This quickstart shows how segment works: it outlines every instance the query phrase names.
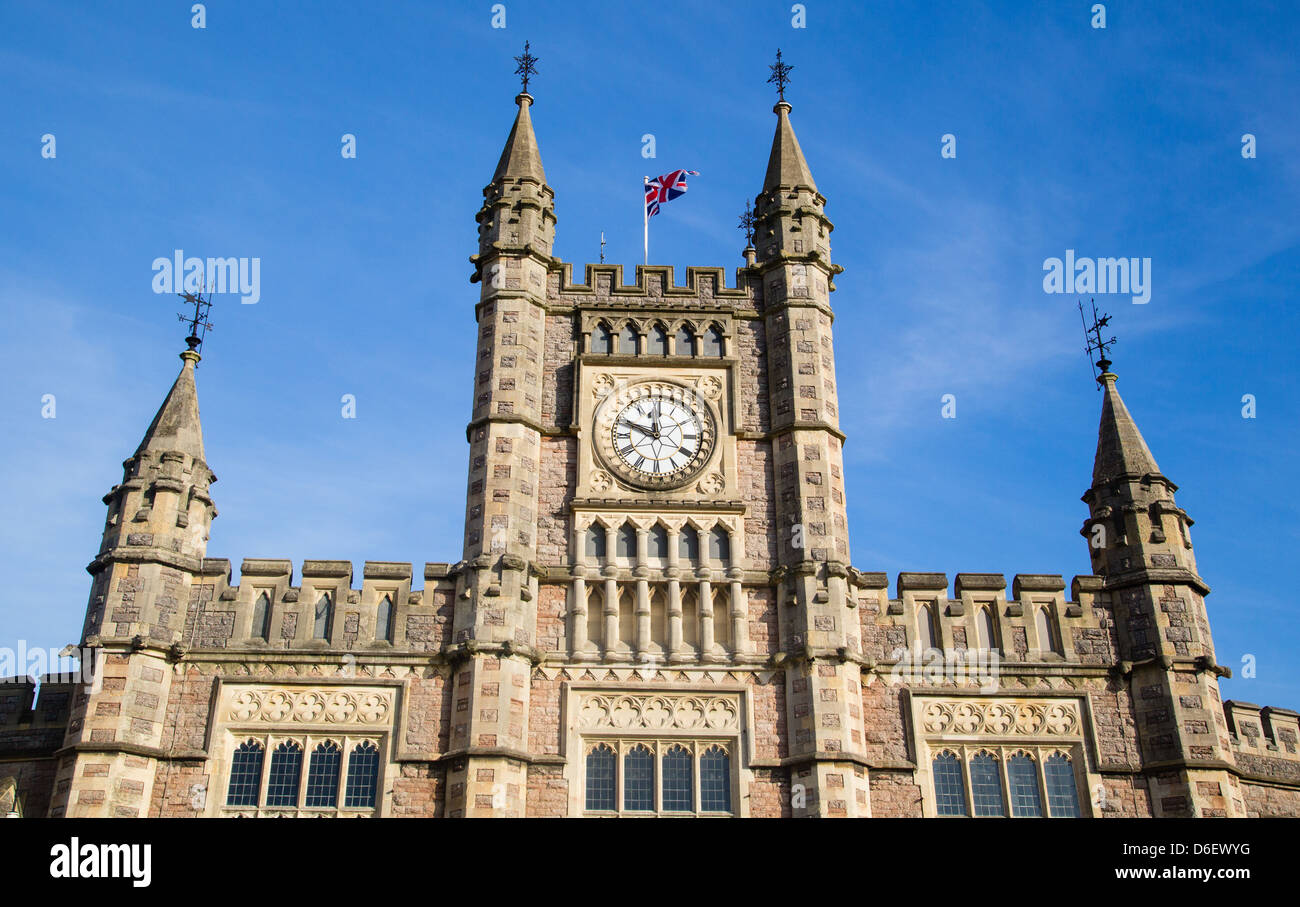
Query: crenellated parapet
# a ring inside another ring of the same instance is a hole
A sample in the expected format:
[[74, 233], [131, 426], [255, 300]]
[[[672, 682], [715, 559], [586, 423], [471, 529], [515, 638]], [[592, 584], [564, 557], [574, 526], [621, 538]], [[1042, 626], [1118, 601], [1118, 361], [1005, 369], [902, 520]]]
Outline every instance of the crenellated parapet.
[[1046, 574], [1017, 574], [1013, 578], [1009, 597], [1004, 574], [957, 573], [950, 596], [948, 574], [906, 572], [898, 574], [895, 597], [889, 597], [886, 574], [860, 573], [855, 595], [863, 626], [863, 651], [865, 656], [889, 662], [896, 650], [919, 647], [947, 652], [994, 649], [1003, 662], [1072, 663], [1110, 665], [1116, 660], [1110, 608], [1099, 577], [1075, 576], [1067, 595], [1063, 576]]
[[757, 309], [762, 285], [746, 265], [736, 268], [734, 285], [727, 287], [725, 269], [721, 267], [688, 266], [684, 285], [676, 284], [676, 269], [670, 265], [636, 265], [632, 282], [626, 282], [623, 264], [587, 263], [583, 268], [583, 281], [574, 281], [574, 264], [557, 260], [548, 280], [548, 307], [602, 305], [615, 308], [623, 304], [639, 311], [661, 304], [665, 307], [695, 309]]
[[425, 564], [423, 588], [413, 589], [413, 569], [410, 563], [366, 561], [358, 584], [350, 561], [304, 560], [298, 568], [296, 581], [293, 563], [286, 559], [244, 559], [237, 585], [232, 580], [229, 560], [205, 558], [187, 616], [184, 645], [188, 652], [229, 649], [302, 652], [347, 651], [375, 654], [439, 652], [450, 638], [457, 570], [449, 563]]
[[1273, 707], [1263, 707], [1247, 702], [1228, 700], [1222, 703], [1231, 745], [1239, 766], [1247, 773], [1259, 776], [1263, 779], [1300, 782], [1300, 715], [1291, 710]]

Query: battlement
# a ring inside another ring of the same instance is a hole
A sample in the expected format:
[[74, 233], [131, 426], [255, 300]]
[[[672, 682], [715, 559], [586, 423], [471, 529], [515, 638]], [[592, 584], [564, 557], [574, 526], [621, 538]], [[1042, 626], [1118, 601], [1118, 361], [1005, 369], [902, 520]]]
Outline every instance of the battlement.
[[920, 643], [922, 647], [951, 650], [997, 648], [1005, 661], [1048, 661], [1111, 665], [1117, 657], [1108, 600], [1102, 592], [1103, 579], [1095, 576], [1074, 576], [1067, 599], [1064, 576], [1051, 574], [1018, 574], [1013, 577], [1009, 598], [1004, 574], [958, 573], [949, 592], [949, 579], [946, 573], [899, 572], [894, 597], [889, 598], [887, 574], [852, 572], [863, 620], [876, 628], [873, 633], [864, 632], [864, 649], [873, 636], [878, 646], [877, 657], [888, 659], [893, 651]]
[[1232, 746], [1235, 753], [1279, 758], [1300, 764], [1300, 714], [1290, 710], [1273, 707], [1261, 707], [1252, 703], [1232, 700], [1225, 700], [1223, 707]]
[[36, 679], [29, 677], [14, 677], [0, 678], [0, 750], [8, 756], [48, 754], [62, 744], [76, 688], [82, 682], [80, 674], [45, 674]]
[[354, 587], [354, 567], [349, 560], [303, 560], [296, 579], [291, 560], [250, 558], [241, 562], [239, 584], [233, 584], [229, 560], [207, 557], [193, 589], [184, 634], [184, 645], [191, 649], [259, 648], [276, 649], [359, 649], [437, 651], [450, 628], [455, 582], [454, 565], [428, 562], [423, 569], [424, 588], [413, 588], [414, 569], [411, 563], [365, 561], [359, 587]]
[[726, 286], [724, 267], [687, 266], [686, 283], [680, 286], [675, 283], [675, 268], [670, 265], [635, 265], [635, 283], [625, 283], [623, 264], [585, 264], [583, 282], [573, 282], [573, 264], [566, 262], [550, 274], [549, 289], [551, 295], [591, 296], [608, 299], [611, 304], [617, 305], [620, 298], [626, 298], [629, 304], [643, 305], [648, 297], [663, 297], [677, 306], [692, 298], [706, 304], [716, 298], [719, 305], [731, 306], [754, 297], [754, 285], [745, 275], [745, 266], [736, 267], [734, 286]]

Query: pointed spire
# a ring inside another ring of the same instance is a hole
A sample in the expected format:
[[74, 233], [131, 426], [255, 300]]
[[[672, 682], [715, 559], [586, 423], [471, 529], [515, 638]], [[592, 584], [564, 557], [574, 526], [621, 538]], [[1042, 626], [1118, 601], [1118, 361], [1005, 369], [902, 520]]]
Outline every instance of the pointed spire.
[[193, 349], [180, 353], [183, 366], [171, 389], [148, 429], [135, 454], [178, 451], [201, 461], [205, 458], [194, 371], [195, 366], [201, 357]]
[[1106, 369], [1097, 380], [1103, 385], [1104, 396], [1093, 476], [1094, 488], [1122, 476], [1140, 477], [1150, 474], [1161, 475], [1159, 467], [1116, 388], [1117, 376]]
[[804, 187], [816, 192], [817, 188], [789, 119], [788, 114], [792, 108], [788, 102], [779, 101], [773, 109], [779, 116], [763, 187], [764, 193], [779, 187], [791, 188]]
[[506, 178], [532, 178], [544, 184], [546, 179], [529, 112], [533, 97], [525, 92], [518, 95], [515, 100], [520, 107], [491, 182], [496, 182]]

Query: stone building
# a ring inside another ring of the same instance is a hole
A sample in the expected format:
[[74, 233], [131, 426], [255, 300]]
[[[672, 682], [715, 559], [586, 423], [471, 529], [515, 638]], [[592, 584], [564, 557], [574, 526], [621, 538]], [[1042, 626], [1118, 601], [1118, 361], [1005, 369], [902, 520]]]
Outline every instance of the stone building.
[[93, 685], [46, 680], [34, 708], [32, 683], [0, 685], [0, 773], [28, 816], [501, 816], [676, 815], [789, 816], [1300, 816], [1300, 726], [1296, 712], [1219, 700], [1220, 676], [1185, 513], [1105, 369], [1099, 438], [1080, 547], [1091, 559], [1084, 576], [992, 575], [930, 573], [885, 574], [851, 567], [833, 339], [831, 223], [782, 101], [755, 211], [754, 241], [729, 286], [722, 267], [689, 267], [681, 287], [669, 267], [638, 267], [630, 284], [619, 265], [573, 266], [552, 256], [556, 211], [524, 94], [477, 218], [478, 345], [470, 419], [464, 549], [456, 563], [366, 562], [358, 579], [349, 561], [246, 559], [238, 566], [207, 554], [214, 476], [205, 457], [195, 382], [196, 351], [183, 352], [181, 373], [105, 502], [109, 506], [82, 637], [96, 667]]

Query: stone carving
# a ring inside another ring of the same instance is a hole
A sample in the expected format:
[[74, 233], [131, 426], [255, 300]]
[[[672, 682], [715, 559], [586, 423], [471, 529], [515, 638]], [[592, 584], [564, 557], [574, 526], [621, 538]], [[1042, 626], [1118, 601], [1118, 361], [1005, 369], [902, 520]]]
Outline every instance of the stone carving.
[[930, 700], [921, 706], [921, 722], [926, 733], [1000, 737], [1062, 737], [1079, 735], [1081, 723], [1078, 702], [1069, 700], [1028, 701], [963, 699], [959, 700]]
[[639, 730], [738, 731], [740, 720], [739, 694], [725, 695], [655, 693], [638, 694], [582, 693], [578, 710], [580, 728], [584, 730]]
[[721, 494], [725, 487], [725, 482], [722, 476], [718, 472], [713, 472], [708, 475], [698, 483], [697, 488], [700, 493], [710, 496], [715, 496]]
[[701, 382], [700, 387], [704, 394], [710, 398], [715, 400], [721, 395], [722, 389], [722, 384], [719, 378], [715, 376], [708, 376]]
[[607, 374], [600, 374], [592, 381], [592, 391], [596, 399], [603, 398], [613, 391], [614, 387], [614, 380]]
[[602, 470], [596, 470], [591, 473], [590, 482], [593, 489], [598, 492], [602, 492], [606, 491], [612, 487], [613, 483], [612, 477], [606, 472]]
[[244, 687], [230, 695], [227, 711], [228, 720], [240, 723], [308, 723], [377, 725], [387, 723], [393, 711], [394, 691], [383, 689], [345, 688], [269, 689]]

